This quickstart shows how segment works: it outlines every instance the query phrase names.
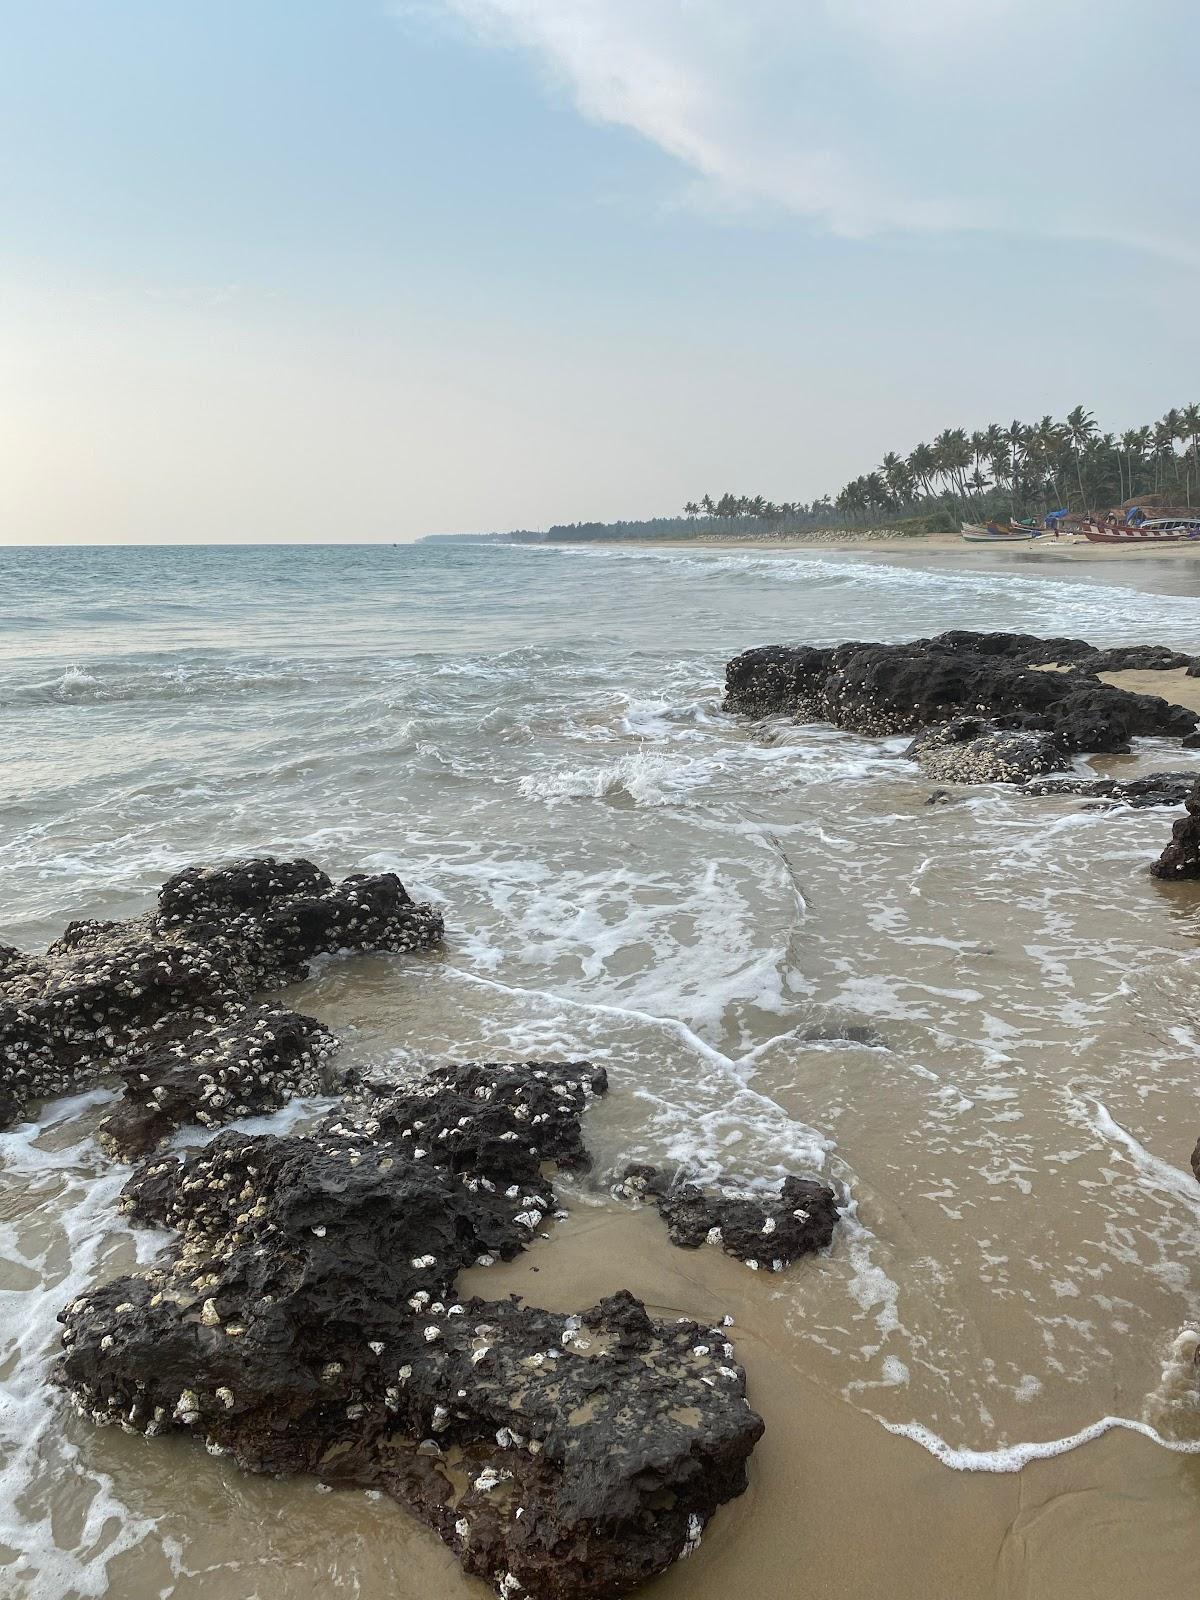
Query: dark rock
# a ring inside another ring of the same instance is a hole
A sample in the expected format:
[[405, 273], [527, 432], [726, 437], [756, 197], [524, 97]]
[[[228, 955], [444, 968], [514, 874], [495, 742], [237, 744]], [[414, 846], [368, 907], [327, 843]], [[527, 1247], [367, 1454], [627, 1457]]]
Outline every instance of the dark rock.
[[1150, 870], [1154, 876], [1166, 880], [1179, 881], [1200, 878], [1200, 780], [1197, 780], [1184, 801], [1185, 814], [1173, 824], [1172, 838]]
[[[997, 729], [1049, 733], [1063, 752], [1124, 752], [1132, 737], [1149, 735], [1183, 737], [1196, 729], [1200, 716], [1156, 696], [1134, 694], [1101, 682], [1093, 672], [1111, 669], [1114, 659], [1133, 659], [1132, 650], [1097, 653], [1083, 641], [1044, 640], [1022, 635], [951, 632], [935, 638], [897, 645], [850, 643], [831, 648], [769, 646], [745, 652], [727, 664], [725, 709], [754, 716], [784, 713], [872, 735], [911, 733], [966, 716], [980, 719]], [[1149, 648], [1160, 665], [1177, 661], [1174, 653]], [[1066, 660], [1072, 669], [1061, 672], [1032, 670]]]
[[[15, 1119], [29, 1100], [45, 1098], [139, 1062], [149, 1049], [186, 1043], [189, 1054], [201, 1058], [203, 1029], [234, 1027], [255, 990], [304, 977], [313, 955], [344, 949], [405, 950], [437, 942], [442, 936], [441, 916], [429, 906], [413, 903], [395, 874], [350, 877], [337, 886], [308, 861], [282, 862], [269, 857], [218, 868], [190, 868], [163, 885], [157, 911], [125, 922], [76, 921], [41, 956], [0, 947], [0, 1111]], [[173, 1067], [175, 1103], [181, 1108], [179, 1070]]]
[[762, 1430], [723, 1332], [688, 1321], [656, 1323], [632, 1296], [621, 1293], [574, 1317], [453, 1295], [460, 1268], [516, 1255], [540, 1229], [555, 1200], [540, 1163], [554, 1157], [585, 1163], [579, 1120], [590, 1093], [605, 1081], [583, 1063], [444, 1067], [410, 1090], [366, 1090], [306, 1138], [245, 1137], [226, 1130], [199, 1153], [144, 1162], [126, 1187], [125, 1207], [136, 1219], [179, 1230], [165, 1264], [90, 1290], [62, 1311], [64, 1352], [53, 1374], [83, 1415], [149, 1434], [185, 1429], [251, 1471], [313, 1474], [324, 1484], [379, 1488], [411, 1508], [449, 1544], [463, 1565], [506, 1597], [528, 1594], [539, 1600], [614, 1600], [692, 1550], [719, 1503], [744, 1490], [746, 1461]]
[[1090, 673], [1104, 672], [1174, 670], [1185, 668], [1189, 677], [1200, 676], [1200, 656], [1191, 655], [1161, 646], [1147, 645], [1133, 645], [1104, 650], [1093, 651], [1084, 658], [1083, 664]]
[[1182, 805], [1196, 783], [1196, 773], [1158, 772], [1134, 779], [1120, 780], [1105, 778], [1090, 779], [1077, 776], [1036, 778], [1022, 784], [1022, 792], [1032, 796], [1059, 795], [1077, 796], [1138, 808]]
[[234, 1004], [214, 1023], [183, 1019], [186, 1034], [169, 1042], [160, 1035], [137, 1059], [118, 1068], [126, 1090], [116, 1109], [99, 1123], [97, 1136], [102, 1146], [120, 1159], [132, 1160], [145, 1154], [186, 1121], [211, 1127], [237, 1118], [274, 1112], [294, 1096], [329, 1092], [337, 1086], [328, 1065], [338, 1046], [337, 1038], [312, 1018], [280, 1008]]
[[1051, 733], [1002, 731], [977, 718], [960, 718], [921, 731], [906, 752], [928, 777], [950, 782], [969, 783], [1018, 782], [1068, 767], [1069, 761]]
[[313, 956], [343, 950], [403, 951], [434, 944], [442, 938], [442, 919], [430, 906], [413, 903], [396, 874], [350, 875], [338, 885], [306, 859], [289, 862], [265, 856], [217, 867], [190, 867], [167, 881], [158, 894], [158, 928], [176, 930], [226, 952], [240, 975], [243, 989], [270, 987], [304, 979]]
[[671, 1242], [683, 1248], [697, 1248], [704, 1243], [715, 1244], [755, 1270], [779, 1271], [796, 1258], [829, 1246], [839, 1216], [834, 1191], [816, 1181], [790, 1176], [783, 1180], [777, 1197], [737, 1193], [724, 1188], [714, 1193], [655, 1168], [637, 1164], [627, 1167], [615, 1192], [620, 1198], [654, 1202], [666, 1222]]
[[931, 792], [924, 803], [928, 806], [941, 806], [957, 802], [965, 797], [952, 791], [940, 788]]

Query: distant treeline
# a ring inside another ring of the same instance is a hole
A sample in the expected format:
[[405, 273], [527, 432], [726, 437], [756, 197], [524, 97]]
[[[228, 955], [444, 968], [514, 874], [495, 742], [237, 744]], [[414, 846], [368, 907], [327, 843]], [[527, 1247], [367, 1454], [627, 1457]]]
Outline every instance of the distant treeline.
[[876, 469], [848, 483], [831, 501], [827, 496], [812, 503], [773, 503], [761, 496], [707, 495], [683, 508], [693, 523], [718, 519], [790, 524], [833, 523], [858, 524], [942, 511], [954, 517], [1044, 514], [1051, 509], [1098, 510], [1144, 496], [1189, 506], [1200, 493], [1200, 404], [1168, 411], [1158, 422], [1116, 434], [1102, 432], [1092, 414], [1079, 405], [1060, 422], [1047, 415], [1037, 423], [993, 424], [972, 434], [961, 428], [946, 429], [931, 442], [918, 444], [907, 456], [889, 452]]
[[544, 537], [547, 542], [574, 542], [596, 540], [621, 540], [691, 538], [707, 532], [728, 532], [728, 522], [714, 516], [697, 518], [686, 515], [682, 516], [619, 521], [612, 523], [592, 522], [556, 525], [549, 528]]
[[820, 529], [882, 527], [913, 534], [955, 529], [959, 521], [1047, 514], [1049, 510], [1100, 511], [1144, 497], [1163, 507], [1200, 504], [1200, 403], [1168, 411], [1158, 422], [1116, 434], [1102, 432], [1093, 415], [1078, 405], [1060, 422], [1047, 415], [1035, 423], [992, 424], [974, 433], [952, 427], [903, 456], [889, 452], [877, 468], [845, 485], [835, 497], [823, 496], [811, 502], [774, 502], [762, 496], [706, 495], [685, 505], [682, 516], [556, 525], [545, 531], [430, 536], [443, 542], [574, 542], [680, 538], [729, 533], [733, 524], [767, 535]]

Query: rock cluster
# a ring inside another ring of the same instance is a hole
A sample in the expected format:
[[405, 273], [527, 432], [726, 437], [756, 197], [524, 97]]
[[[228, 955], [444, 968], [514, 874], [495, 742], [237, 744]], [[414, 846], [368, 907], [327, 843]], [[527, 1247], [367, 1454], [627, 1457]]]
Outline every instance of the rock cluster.
[[134, 1219], [176, 1229], [178, 1238], [162, 1266], [91, 1289], [62, 1311], [64, 1351], [54, 1374], [84, 1416], [147, 1434], [184, 1430], [253, 1471], [313, 1474], [321, 1483], [381, 1489], [410, 1507], [444, 1538], [464, 1567], [509, 1600], [612, 1600], [693, 1550], [716, 1506], [745, 1488], [746, 1461], [764, 1426], [746, 1399], [745, 1378], [722, 1331], [691, 1322], [657, 1323], [631, 1295], [620, 1294], [574, 1316], [454, 1296], [459, 1269], [517, 1255], [541, 1228], [556, 1203], [542, 1164], [586, 1165], [579, 1119], [591, 1095], [606, 1089], [604, 1075], [580, 1063], [472, 1064], [441, 1068], [401, 1091], [369, 1085], [307, 1137], [246, 1136], [229, 1129], [186, 1158], [151, 1158], [135, 1171], [122, 1202]]
[[1154, 876], [1167, 880], [1183, 880], [1200, 878], [1200, 780], [1196, 780], [1184, 800], [1185, 814], [1173, 824], [1172, 838], [1150, 870]]
[[353, 875], [338, 885], [311, 863], [264, 857], [219, 867], [186, 869], [162, 886], [155, 911], [126, 922], [74, 921], [43, 955], [0, 946], [0, 1118], [5, 1123], [23, 1115], [27, 1101], [53, 1096], [105, 1074], [123, 1073], [128, 1099], [109, 1127], [111, 1147], [136, 1152], [191, 1115], [209, 1124], [279, 1107], [291, 1094], [318, 1086], [335, 1041], [313, 1020], [250, 1004], [254, 991], [303, 978], [316, 954], [353, 949], [400, 951], [436, 943], [442, 936], [442, 918], [430, 905], [414, 903], [395, 874]]
[[1078, 776], [1037, 778], [1022, 784], [1022, 792], [1034, 796], [1057, 795], [1081, 796], [1105, 806], [1125, 805], [1134, 808], [1143, 808], [1182, 805], [1195, 786], [1197, 780], [1195, 772], [1154, 772], [1135, 779], [1123, 780], [1104, 778], [1090, 779]]
[[839, 1216], [834, 1191], [816, 1181], [788, 1175], [783, 1181], [777, 1196], [767, 1198], [758, 1194], [739, 1194], [725, 1185], [711, 1192], [698, 1185], [649, 1166], [636, 1164], [627, 1167], [614, 1192], [621, 1198], [654, 1203], [667, 1224], [669, 1238], [677, 1246], [694, 1249], [704, 1244], [716, 1245], [754, 1270], [780, 1271], [797, 1257], [829, 1246]]
[[981, 719], [963, 717], [922, 730], [905, 752], [927, 776], [941, 781], [964, 783], [1021, 782], [1069, 767], [1069, 760], [1051, 733], [999, 730]]
[[[966, 717], [979, 720], [984, 729], [1048, 734], [1061, 754], [1126, 751], [1133, 737], [1151, 735], [1185, 738], [1200, 724], [1197, 714], [1157, 696], [1134, 694], [1102, 682], [1096, 674], [1127, 669], [1158, 670], [1186, 667], [1190, 675], [1200, 675], [1200, 659], [1150, 645], [1098, 652], [1084, 641], [1001, 633], [949, 632], [933, 638], [903, 644], [847, 643], [831, 648], [768, 646], [749, 651], [727, 663], [725, 709], [754, 716], [786, 714], [872, 735], [911, 733]], [[1067, 665], [1066, 671], [1033, 670], [1048, 665]]]

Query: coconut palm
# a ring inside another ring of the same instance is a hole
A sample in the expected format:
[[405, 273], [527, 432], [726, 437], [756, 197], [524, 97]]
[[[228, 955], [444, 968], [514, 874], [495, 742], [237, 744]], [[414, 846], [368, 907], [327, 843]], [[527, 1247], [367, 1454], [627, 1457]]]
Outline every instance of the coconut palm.
[[1155, 465], [1155, 492], [1162, 490], [1165, 474], [1164, 470], [1168, 462], [1175, 465], [1175, 446], [1178, 424], [1178, 411], [1171, 410], [1152, 428], [1151, 439]]
[[1200, 477], [1200, 404], [1193, 403], [1183, 408], [1180, 414], [1180, 426], [1185, 439], [1191, 442], [1185, 458], [1189, 462], [1186, 483], [1187, 505], [1191, 504], [1191, 485], [1193, 478]]
[[884, 456], [880, 471], [890, 494], [898, 506], [904, 506], [910, 503], [914, 486], [914, 479], [907, 463], [893, 451]]
[[753, 517], [765, 521], [819, 522], [834, 515], [850, 520], [938, 507], [965, 512], [974, 505], [981, 516], [1006, 492], [1012, 516], [1049, 508], [1051, 493], [1056, 505], [1100, 503], [1114, 496], [1131, 500], [1153, 488], [1175, 490], [1190, 503], [1194, 484], [1200, 486], [1200, 403], [1168, 410], [1157, 424], [1131, 428], [1117, 436], [1101, 432], [1093, 415], [1080, 404], [1061, 423], [1048, 414], [1029, 426], [1015, 419], [1007, 426], [994, 423], [972, 433], [960, 428], [946, 428], [931, 443], [917, 443], [906, 457], [892, 451], [885, 454], [879, 467], [847, 484], [832, 502], [826, 495], [808, 505], [798, 502], [777, 504], [762, 497], [724, 495], [715, 504], [709, 495], [685, 504], [685, 516]]
[[922, 490], [926, 497], [931, 496], [933, 479], [936, 468], [936, 456], [931, 446], [926, 443], [920, 443], [913, 450], [907, 460], [907, 466], [915, 482]]
[[1080, 404], [1067, 414], [1066, 425], [1068, 439], [1074, 458], [1082, 509], [1087, 510], [1087, 495], [1084, 487], [1082, 469], [1084, 453], [1098, 430], [1094, 416]]

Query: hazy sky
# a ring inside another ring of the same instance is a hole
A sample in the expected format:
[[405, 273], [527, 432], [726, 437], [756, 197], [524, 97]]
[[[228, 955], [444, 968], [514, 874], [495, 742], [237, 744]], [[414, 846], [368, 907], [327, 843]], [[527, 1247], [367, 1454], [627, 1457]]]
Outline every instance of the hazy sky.
[[0, 428], [0, 541], [380, 539], [672, 512], [707, 489], [808, 499], [945, 427], [1062, 412], [1080, 400], [1116, 429], [1200, 398], [1200, 191], [1195, 80], [1200, 41], [1196, 0], [235, 0], [0, 0]]

